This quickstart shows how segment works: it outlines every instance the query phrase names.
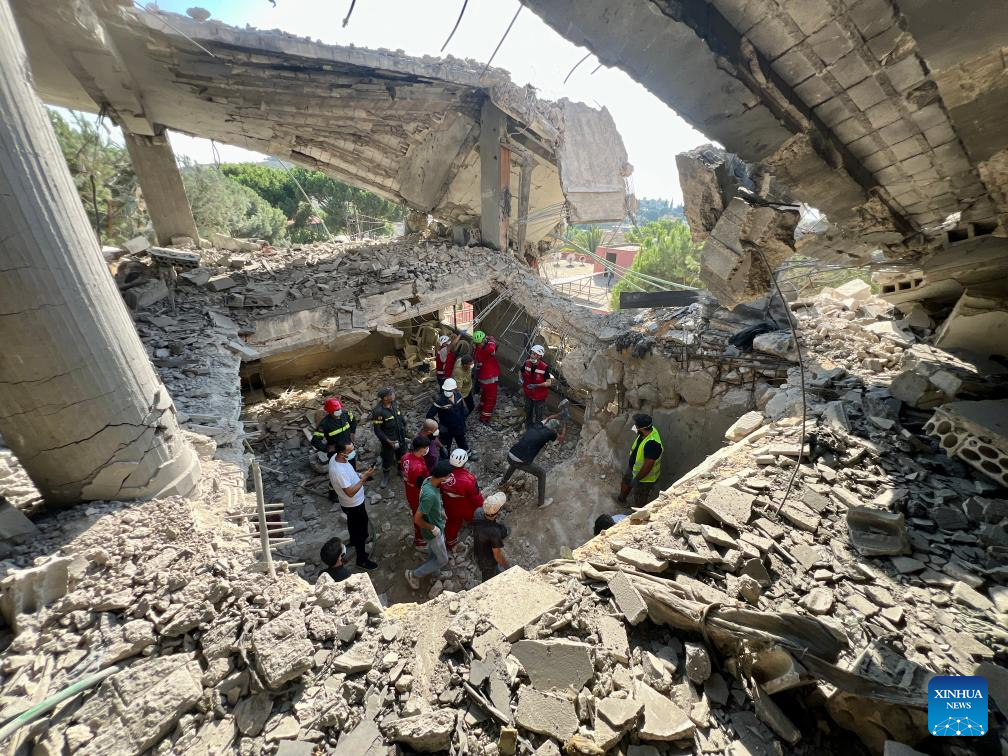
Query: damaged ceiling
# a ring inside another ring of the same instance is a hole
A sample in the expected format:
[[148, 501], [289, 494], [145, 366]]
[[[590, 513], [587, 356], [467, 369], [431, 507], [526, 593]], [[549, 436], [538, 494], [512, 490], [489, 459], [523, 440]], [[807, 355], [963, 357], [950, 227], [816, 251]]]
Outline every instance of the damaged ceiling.
[[[790, 200], [805, 202], [825, 212], [834, 228], [804, 242], [801, 252], [833, 261], [860, 264], [880, 248], [891, 258], [919, 258], [945, 245], [949, 228], [971, 238], [1002, 230], [1008, 210], [1008, 133], [1001, 127], [1008, 112], [1004, 12], [998, 4], [977, 0], [946, 4], [912, 0], [860, 0], [841, 3], [820, 0], [630, 0], [617, 5], [609, 0], [529, 0], [528, 5], [563, 36], [595, 53], [601, 62], [625, 70], [702, 132], [748, 162], [761, 164], [788, 191]], [[687, 209], [696, 200], [684, 185]]]
[[[167, 128], [268, 154], [327, 174], [450, 223], [478, 224], [481, 213], [479, 137], [482, 107], [487, 99], [507, 116], [506, 147], [533, 160], [526, 240], [535, 243], [551, 232], [567, 211], [578, 221], [620, 220], [625, 214], [625, 176], [630, 170], [624, 145], [608, 112], [573, 103], [540, 101], [532, 89], [515, 86], [504, 71], [453, 58], [410, 57], [399, 52], [328, 45], [282, 32], [247, 29], [160, 12], [150, 13], [120, 1], [98, 0], [55, 6], [19, 0], [14, 7], [39, 94], [46, 102], [80, 110], [107, 113], [126, 129], [140, 135], [153, 135]], [[588, 167], [563, 155], [590, 154], [600, 159]], [[519, 187], [521, 160], [512, 160], [511, 186]]]

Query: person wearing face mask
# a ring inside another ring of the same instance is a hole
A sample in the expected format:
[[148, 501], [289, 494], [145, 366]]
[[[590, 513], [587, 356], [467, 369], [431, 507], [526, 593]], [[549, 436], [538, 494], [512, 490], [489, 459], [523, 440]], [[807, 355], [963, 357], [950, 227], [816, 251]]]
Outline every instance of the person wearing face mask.
[[455, 345], [459, 338], [457, 334], [453, 338], [447, 335], [441, 335], [438, 340], [438, 345], [435, 350], [435, 365], [437, 382], [440, 387], [446, 379], [451, 377], [453, 371], [456, 358], [456, 354], [454, 350]]
[[447, 454], [439, 438], [440, 432], [439, 426], [437, 421], [433, 419], [426, 419], [423, 424], [418, 435], [427, 439], [428, 443], [428, 450], [424, 458], [427, 468], [428, 476], [433, 469], [436, 463], [442, 459], [447, 459]]
[[375, 434], [381, 446], [382, 472], [380, 488], [387, 487], [391, 470], [398, 469], [399, 462], [407, 450], [403, 417], [397, 403], [394, 389], [389, 385], [379, 390], [378, 395], [379, 400], [372, 412], [372, 423]]
[[530, 429], [543, 418], [550, 387], [553, 383], [553, 379], [549, 365], [544, 361], [545, 350], [542, 345], [536, 344], [531, 347], [529, 358], [525, 362], [520, 375], [521, 384], [525, 400], [526, 422], [526, 429]]
[[341, 509], [346, 516], [350, 542], [355, 550], [356, 566], [364, 570], [374, 570], [378, 565], [367, 555], [366, 546], [368, 531], [368, 519], [365, 507], [365, 484], [373, 478], [375, 471], [373, 467], [359, 475], [348, 462], [348, 457], [354, 450], [353, 442], [348, 441], [344, 444], [338, 445], [335, 454], [330, 460], [328, 474], [331, 486], [336, 491]]
[[[453, 442], [461, 449], [470, 450], [466, 439], [465, 410], [461, 393], [457, 389], [457, 382], [452, 378], [447, 378], [442, 385], [442, 389], [435, 397], [433, 404], [437, 412], [440, 425], [444, 430], [441, 438], [444, 449], [450, 452]], [[476, 454], [470, 454], [470, 459], [477, 459]]]
[[329, 397], [324, 404], [325, 416], [319, 421], [311, 441], [313, 447], [320, 452], [326, 453], [328, 459], [333, 456], [337, 444], [354, 440], [357, 426], [357, 421], [352, 412], [344, 408], [338, 397]]
[[649, 414], [639, 413], [633, 416], [634, 425], [632, 429], [636, 436], [630, 450], [627, 470], [623, 475], [620, 493], [614, 497], [620, 505], [627, 506], [627, 498], [632, 491], [634, 495], [634, 506], [643, 508], [650, 500], [661, 472], [661, 465], [660, 461], [663, 451], [662, 441], [657, 429], [653, 427], [653, 419]]

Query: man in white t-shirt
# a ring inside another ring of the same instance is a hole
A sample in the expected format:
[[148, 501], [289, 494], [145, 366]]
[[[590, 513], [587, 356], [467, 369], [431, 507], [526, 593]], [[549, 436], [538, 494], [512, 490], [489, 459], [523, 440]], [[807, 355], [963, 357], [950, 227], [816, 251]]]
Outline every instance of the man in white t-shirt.
[[347, 460], [354, 450], [354, 443], [348, 440], [341, 445], [337, 443], [336, 452], [329, 462], [328, 473], [330, 482], [346, 517], [350, 541], [356, 552], [356, 564], [360, 569], [373, 570], [378, 566], [366, 553], [366, 543], [368, 532], [368, 520], [365, 508], [365, 483], [373, 477], [375, 470], [374, 466], [360, 475]]

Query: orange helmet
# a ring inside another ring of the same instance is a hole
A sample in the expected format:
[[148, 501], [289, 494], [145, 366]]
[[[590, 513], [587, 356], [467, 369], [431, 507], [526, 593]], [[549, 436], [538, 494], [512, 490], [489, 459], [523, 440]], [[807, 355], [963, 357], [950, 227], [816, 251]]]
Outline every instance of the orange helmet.
[[325, 401], [324, 405], [324, 409], [326, 413], [332, 414], [338, 411], [342, 410], [342, 404], [338, 399], [334, 398], [330, 398]]

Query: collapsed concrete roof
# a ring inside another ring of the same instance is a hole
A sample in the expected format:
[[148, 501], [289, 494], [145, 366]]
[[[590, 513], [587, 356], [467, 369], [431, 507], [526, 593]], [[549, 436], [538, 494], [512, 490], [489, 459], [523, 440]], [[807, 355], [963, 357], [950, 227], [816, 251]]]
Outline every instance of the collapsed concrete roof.
[[[243, 147], [315, 169], [451, 223], [478, 224], [481, 213], [480, 114], [489, 102], [505, 115], [504, 145], [533, 161], [525, 241], [541, 241], [567, 213], [573, 221], [619, 220], [625, 215], [625, 176], [630, 170], [622, 141], [608, 112], [565, 100], [558, 103], [538, 99], [531, 87], [517, 87], [502, 70], [454, 58], [411, 57], [398, 52], [329, 45], [277, 31], [238, 29], [213, 20], [202, 22], [181, 15], [142, 11], [125, 0], [97, 0], [56, 6], [20, 0], [13, 3], [40, 96], [49, 103], [87, 111], [104, 111], [134, 135], [156, 135], [166, 128]], [[512, 186], [519, 187], [521, 160], [511, 160]], [[592, 155], [591, 164], [575, 159], [577, 155]]]
[[914, 257], [940, 246], [948, 218], [959, 212], [958, 225], [973, 235], [989, 234], [1008, 217], [1008, 135], [1002, 126], [1008, 111], [1008, 79], [1002, 47], [1007, 23], [999, 4], [977, 0], [940, 4], [914, 0], [863, 0], [841, 4], [818, 0], [714, 0], [705, 3], [670, 0], [630, 0], [616, 4], [608, 0], [529, 0], [528, 5], [562, 35], [594, 52], [602, 63], [624, 69], [701, 131], [747, 162], [760, 162], [800, 200], [824, 211], [836, 228], [803, 248], [802, 253], [859, 264], [880, 247], [891, 257]]

